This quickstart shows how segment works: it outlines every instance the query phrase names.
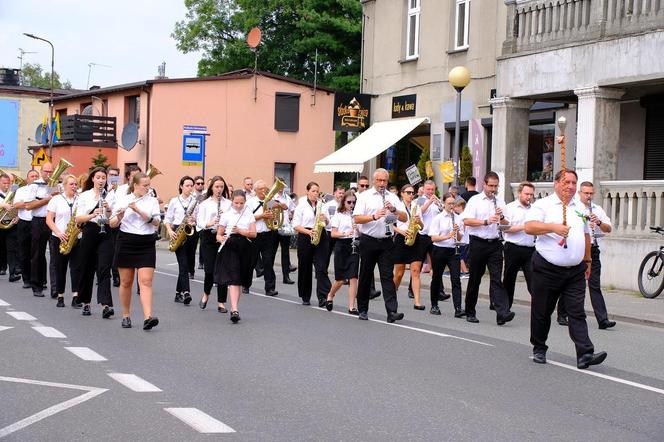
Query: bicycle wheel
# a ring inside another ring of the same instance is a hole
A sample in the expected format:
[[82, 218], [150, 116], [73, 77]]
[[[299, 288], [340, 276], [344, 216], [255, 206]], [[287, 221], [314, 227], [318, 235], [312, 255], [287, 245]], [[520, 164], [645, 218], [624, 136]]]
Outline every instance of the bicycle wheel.
[[658, 251], [652, 251], [646, 255], [640, 266], [638, 276], [638, 283], [639, 289], [642, 295], [647, 298], [656, 298], [664, 289], [664, 273], [663, 269], [664, 265], [664, 261]]

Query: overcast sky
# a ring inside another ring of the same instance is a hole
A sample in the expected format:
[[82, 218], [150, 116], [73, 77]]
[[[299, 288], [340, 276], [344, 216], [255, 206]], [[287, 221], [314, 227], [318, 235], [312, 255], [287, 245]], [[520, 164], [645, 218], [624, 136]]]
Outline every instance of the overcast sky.
[[186, 12], [183, 0], [0, 0], [0, 67], [19, 68], [19, 48], [38, 54], [24, 54], [24, 63], [38, 63], [50, 72], [51, 52], [47, 43], [25, 37], [23, 33], [31, 33], [51, 41], [55, 48], [55, 69], [63, 79], [70, 80], [74, 88], [85, 89], [88, 79], [89, 62], [104, 64], [112, 67], [92, 66], [90, 85], [108, 86], [153, 78], [157, 73], [157, 66], [166, 61], [166, 75], [171, 78], [191, 77], [196, 75], [199, 54], [182, 54], [176, 49], [174, 40], [170, 37], [176, 21], [183, 20]]

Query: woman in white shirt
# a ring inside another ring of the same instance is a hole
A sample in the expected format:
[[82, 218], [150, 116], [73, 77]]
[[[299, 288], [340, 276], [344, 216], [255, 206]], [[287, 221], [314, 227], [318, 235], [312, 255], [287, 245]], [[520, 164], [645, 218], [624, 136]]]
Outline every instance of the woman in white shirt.
[[122, 328], [131, 328], [130, 310], [132, 289], [136, 268], [138, 271], [138, 283], [140, 287], [140, 300], [142, 305], [144, 317], [143, 330], [150, 330], [159, 323], [158, 317], [152, 315], [152, 284], [156, 260], [156, 230], [160, 223], [160, 213], [158, 199], [147, 194], [150, 188], [150, 178], [145, 174], [141, 172], [135, 174], [128, 189], [129, 194], [119, 202], [115, 213], [111, 220], [110, 227], [120, 227], [116, 243], [114, 262], [117, 266], [120, 276], [120, 299], [123, 311]]
[[[216, 235], [221, 215], [231, 210], [231, 202], [228, 198], [229, 194], [225, 180], [220, 175], [212, 178], [205, 195], [206, 199], [199, 205], [197, 216], [197, 227], [200, 237], [200, 253], [204, 267], [204, 278], [203, 295], [199, 303], [200, 309], [205, 309], [214, 283], [214, 270], [219, 244], [216, 239]], [[228, 313], [225, 305], [227, 298], [227, 286], [217, 284], [218, 313]]]
[[[397, 206], [397, 210], [406, 212], [408, 219], [404, 222], [397, 220], [395, 230], [394, 264], [395, 263], [393, 280], [396, 288], [400, 286], [405, 270], [406, 264], [410, 264], [411, 282], [412, 290], [414, 297], [414, 309], [419, 310], [424, 310], [425, 306], [421, 304], [420, 295], [420, 285], [421, 287], [420, 274], [424, 252], [421, 238], [422, 236], [415, 232], [415, 241], [413, 245], [409, 246], [405, 244], [406, 238], [408, 234], [408, 228], [411, 221], [411, 204], [413, 203], [415, 191], [413, 185], [407, 184], [401, 188], [400, 194], [401, 198]], [[420, 207], [417, 207], [414, 221], [423, 229], [423, 224], [421, 217]]]
[[82, 235], [78, 245], [80, 254], [81, 276], [79, 286], [79, 300], [83, 305], [82, 316], [91, 316], [90, 301], [91, 303], [95, 272], [98, 278], [97, 293], [97, 302], [103, 306], [102, 317], [107, 319], [114, 315], [110, 276], [113, 254], [113, 242], [109, 231], [106, 227], [110, 213], [110, 205], [106, 198], [106, 184], [107, 176], [105, 168], [97, 167], [92, 170], [84, 184], [84, 190], [77, 199], [76, 206], [76, 222], [82, 225]]
[[253, 213], [245, 207], [246, 197], [243, 190], [237, 190], [233, 192], [231, 209], [223, 214], [220, 218], [216, 238], [221, 245], [215, 264], [215, 282], [219, 285], [228, 286], [231, 306], [230, 318], [233, 323], [237, 323], [240, 319], [238, 308], [238, 304], [242, 287], [247, 287], [251, 286], [254, 264], [254, 252], [251, 240], [257, 237], [255, 219]]
[[75, 308], [81, 308], [82, 304], [78, 301], [78, 287], [80, 276], [80, 260], [78, 252], [79, 246], [76, 242], [68, 255], [61, 254], [59, 249], [62, 241], [68, 241], [67, 227], [72, 215], [77, 196], [77, 177], [70, 174], [64, 177], [62, 183], [64, 191], [50, 200], [47, 207], [46, 223], [52, 232], [49, 244], [50, 257], [55, 267], [55, 282], [57, 297], [57, 307], [65, 307], [64, 300], [67, 268], [69, 265], [72, 297], [71, 306]]
[[[185, 176], [180, 179], [178, 190], [180, 195], [172, 198], [168, 204], [168, 208], [164, 220], [164, 224], [170, 241], [174, 241], [177, 236], [176, 231], [182, 223], [188, 223], [195, 231], [195, 211], [190, 216], [186, 216], [192, 209], [196, 210], [193, 205], [196, 204], [196, 199], [192, 194], [194, 184], [194, 180], [189, 176]], [[193, 272], [193, 266], [195, 258], [195, 253], [196, 241], [192, 239], [193, 235], [190, 237], [186, 237], [183, 243], [179, 246], [175, 252], [178, 265], [178, 277], [176, 285], [176, 291], [174, 302], [189, 305], [192, 299], [190, 292], [190, 276]]]
[[358, 282], [359, 264], [359, 240], [352, 214], [356, 203], [355, 193], [351, 191], [346, 191], [343, 196], [330, 222], [331, 226], [331, 237], [336, 239], [334, 249], [334, 262], [335, 280], [327, 297], [326, 307], [329, 312], [333, 309], [333, 300], [336, 293], [347, 280], [349, 284], [348, 314], [358, 315], [359, 313], [355, 306]]
[[452, 295], [455, 311], [454, 318], [461, 318], [467, 314], [461, 307], [460, 257], [459, 248], [463, 235], [463, 220], [454, 212], [455, 202], [454, 194], [446, 193], [441, 200], [445, 209], [434, 218], [429, 229], [429, 234], [433, 243], [432, 258], [432, 265], [431, 300], [432, 306], [429, 313], [436, 315], [441, 314], [438, 304], [438, 296], [443, 273], [446, 266], [449, 268], [452, 286]]

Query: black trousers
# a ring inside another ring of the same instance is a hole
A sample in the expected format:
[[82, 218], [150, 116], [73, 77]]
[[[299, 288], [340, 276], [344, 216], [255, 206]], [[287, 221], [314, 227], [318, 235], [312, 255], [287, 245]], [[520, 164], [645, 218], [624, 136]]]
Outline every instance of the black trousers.
[[188, 255], [187, 254], [188, 262], [187, 260], [189, 274], [194, 274], [196, 267], [196, 250], [198, 245], [199, 237], [199, 233], [195, 229], [193, 235], [189, 237], [185, 243], [186, 244], [188, 243], [187, 247], [187, 251]]
[[98, 225], [88, 222], [82, 228], [83, 235], [78, 244], [80, 261], [80, 270], [81, 274], [79, 286], [79, 301], [84, 304], [90, 304], [92, 297], [92, 292], [95, 274], [96, 273], [98, 283], [97, 290], [97, 303], [102, 305], [113, 306], [111, 290], [110, 273], [114, 253], [111, 235], [108, 231], [105, 233], [100, 233], [100, 228]]
[[601, 284], [601, 268], [600, 251], [599, 247], [593, 245], [591, 248], [591, 255], [592, 259], [591, 268], [591, 273], [588, 282], [588, 286], [590, 294], [590, 299], [597, 322], [601, 323], [609, 319], [606, 306], [601, 289], [600, 282]]
[[[427, 262], [427, 256], [431, 255], [433, 261], [433, 254], [432, 252], [434, 248], [433, 243], [430, 236], [422, 234], [419, 238], [421, 242], [422, 246], [422, 255], [421, 259], [423, 264]], [[445, 293], [444, 282], [443, 284], [442, 272], [437, 281], [437, 285], [439, 289], [440, 293]], [[409, 291], [412, 291], [412, 275], [409, 281]], [[433, 279], [433, 272], [432, 277]]]
[[331, 286], [325, 265], [327, 258], [329, 239], [327, 234], [324, 229], [321, 234], [320, 243], [316, 246], [311, 245], [311, 236], [298, 233], [297, 240], [298, 270], [298, 279], [297, 283], [299, 296], [304, 301], [310, 301], [312, 290], [312, 265], [314, 269], [317, 282], [316, 287], [316, 293], [319, 301], [327, 299], [327, 295]]
[[505, 266], [503, 276], [503, 284], [507, 293], [510, 309], [513, 305], [514, 293], [517, 275], [519, 270], [523, 271], [529, 293], [531, 290], [531, 279], [532, 275], [531, 264], [532, 255], [535, 250], [534, 247], [521, 246], [510, 242], [505, 242], [504, 247], [504, 252]]
[[[176, 284], [176, 292], [181, 293], [186, 292], [190, 292], [190, 287], [189, 274], [194, 272], [190, 270], [190, 259], [195, 258], [195, 250], [192, 246], [192, 243], [195, 248], [195, 242], [189, 240], [193, 239], [193, 235], [190, 237], [186, 237], [184, 241], [175, 252], [178, 265], [178, 278]], [[175, 232], [179, 226], [175, 225], [172, 227]]]
[[10, 230], [0, 230], [0, 271], [6, 271], [8, 263], [7, 235]]
[[55, 269], [55, 292], [59, 295], [64, 294], [66, 287], [67, 269], [69, 266], [70, 274], [70, 283], [72, 293], [77, 293], [80, 280], [80, 260], [78, 254], [78, 244], [75, 245], [71, 252], [67, 255], [62, 255], [59, 250], [61, 242], [58, 237], [51, 235], [49, 242], [50, 261], [53, 265]]
[[[30, 269], [32, 291], [42, 291], [47, 281], [47, 269], [46, 250], [51, 232], [47, 225], [44, 217], [33, 217], [31, 224], [31, 236], [32, 234], [31, 249]], [[51, 285], [55, 282], [51, 280]]]
[[[219, 245], [216, 240], [216, 231], [214, 232], [207, 229], [199, 232], [200, 244], [200, 262], [204, 264], [204, 293], [210, 296], [214, 283], [214, 272], [216, 259], [218, 254], [217, 252]], [[217, 300], [221, 303], [225, 303], [227, 299], [227, 286], [217, 284]]]
[[[287, 236], [277, 235], [277, 245], [280, 249], [281, 255], [281, 264], [282, 276], [284, 279], [289, 276], [291, 263], [290, 262], [290, 252], [289, 254], [290, 246], [291, 236]], [[275, 250], [275, 257], [276, 255], [276, 248]]]
[[502, 283], [503, 253], [503, 244], [498, 240], [487, 240], [474, 236], [470, 236], [470, 242], [469, 247], [471, 252], [470, 271], [465, 300], [465, 307], [466, 313], [470, 316], [476, 316], [476, 307], [481, 280], [485, 272], [487, 267], [490, 275], [490, 300], [496, 311], [497, 316], [502, 317], [506, 316], [509, 312], [509, 305], [506, 292]]
[[394, 285], [393, 276], [394, 261], [393, 257], [394, 243], [392, 238], [377, 239], [367, 235], [361, 235], [360, 240], [360, 266], [357, 299], [358, 310], [361, 312], [368, 312], [370, 296], [370, 284], [374, 277], [374, 269], [377, 263], [380, 276], [382, 292], [387, 313], [396, 313], [398, 308], [396, 293], [396, 289]]
[[22, 275], [23, 284], [31, 285], [31, 244], [32, 240], [31, 225], [31, 221], [20, 220], [17, 226], [18, 232], [18, 251], [19, 259]]
[[460, 255], [455, 255], [455, 248], [450, 248], [433, 246], [432, 255], [432, 277], [430, 289], [431, 306], [438, 306], [438, 296], [440, 292], [440, 283], [445, 267], [449, 267], [452, 287], [452, 298], [455, 309], [461, 309], [461, 292], [460, 269]]
[[569, 325], [568, 329], [570, 337], [575, 344], [577, 357], [594, 352], [594, 347], [589, 337], [584, 307], [585, 289], [585, 272], [586, 266], [583, 262], [578, 265], [567, 268], [554, 265], [545, 260], [539, 253], [535, 252], [532, 257], [532, 271], [531, 336], [530, 340], [534, 352], [545, 352], [548, 348], [546, 342], [551, 323], [551, 316], [559, 297], [564, 300], [568, 315]]
[[19, 227], [15, 226], [5, 231], [6, 244], [7, 262], [9, 273], [10, 275], [14, 275], [20, 272], [19, 249], [18, 232], [18, 228]]
[[274, 270], [274, 264], [278, 235], [276, 231], [268, 230], [270, 231], [258, 233], [256, 238], [254, 241], [254, 250], [257, 258], [261, 258], [265, 291], [273, 291], [276, 286], [276, 276]]

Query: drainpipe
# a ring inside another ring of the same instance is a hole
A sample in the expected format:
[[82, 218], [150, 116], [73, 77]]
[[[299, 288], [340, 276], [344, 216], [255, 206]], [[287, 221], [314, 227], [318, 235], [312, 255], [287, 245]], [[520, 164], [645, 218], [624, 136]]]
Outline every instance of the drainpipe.
[[146, 121], [147, 119], [146, 129], [145, 144], [146, 162], [143, 171], [147, 171], [149, 163], [150, 153], [150, 135], [151, 113], [151, 88], [148, 84], [141, 89], [147, 94], [147, 114]]

